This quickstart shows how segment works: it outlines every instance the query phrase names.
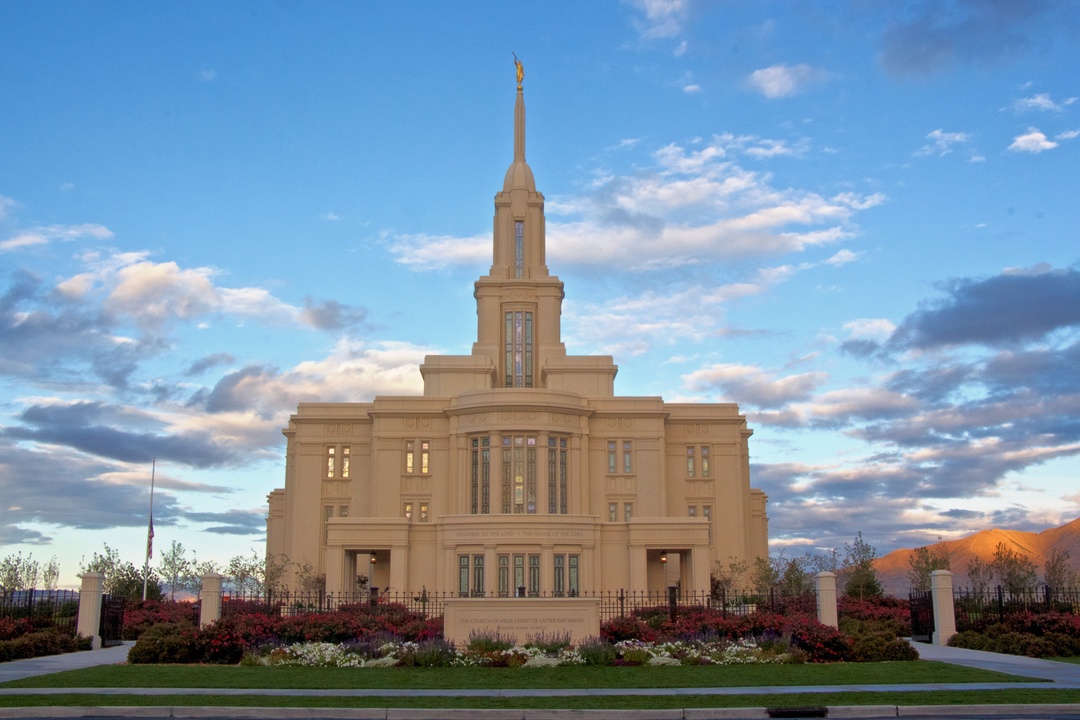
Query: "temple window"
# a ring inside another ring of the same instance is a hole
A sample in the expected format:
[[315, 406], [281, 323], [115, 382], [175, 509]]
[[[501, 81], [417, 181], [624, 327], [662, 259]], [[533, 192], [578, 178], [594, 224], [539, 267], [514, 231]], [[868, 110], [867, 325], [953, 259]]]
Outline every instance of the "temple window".
[[686, 446], [686, 475], [689, 479], [695, 477], [696, 461], [696, 448], [693, 446]]
[[491, 453], [489, 436], [471, 438], [471, 471], [470, 494], [470, 513], [475, 514], [490, 514], [490, 464]]
[[568, 458], [568, 439], [564, 437], [549, 436], [548, 441], [548, 514], [564, 514], [568, 513], [567, 504], [568, 480], [567, 476]]
[[503, 512], [507, 514], [535, 514], [537, 510], [537, 463], [536, 452], [537, 436], [513, 435], [515, 436], [502, 436], [503, 494], [502, 504]]
[[409, 440], [405, 441], [404, 452], [404, 471], [408, 474], [430, 474], [431, 446], [431, 440]]
[[324, 462], [325, 477], [329, 479], [341, 478], [342, 479], [348, 479], [350, 475], [350, 447], [330, 445], [325, 447]]
[[519, 220], [515, 222], [515, 240], [514, 271], [514, 278], [523, 278], [524, 252], [523, 221]]
[[609, 440], [607, 443], [607, 474], [633, 474], [633, 441], [629, 440]]
[[511, 310], [504, 313], [505, 326], [504, 331], [505, 352], [504, 365], [504, 387], [529, 388], [534, 387], [533, 368], [534, 363], [533, 352], [533, 312], [524, 310]]

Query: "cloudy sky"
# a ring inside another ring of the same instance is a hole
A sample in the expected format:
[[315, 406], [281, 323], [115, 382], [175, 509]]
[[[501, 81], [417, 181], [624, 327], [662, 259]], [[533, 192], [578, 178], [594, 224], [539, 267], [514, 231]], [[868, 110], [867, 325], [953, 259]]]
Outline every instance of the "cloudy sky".
[[282, 428], [300, 400], [356, 401], [421, 391], [418, 363], [428, 353], [468, 354], [476, 331], [472, 282], [489, 267], [492, 201], [512, 156], [513, 51], [525, 62], [529, 162], [547, 202], [549, 267], [566, 283], [563, 330], [570, 353], [615, 355], [617, 393], [687, 401], [738, 401], [750, 421], [753, 482], [769, 494], [772, 545], [791, 554], [848, 543], [858, 531], [882, 553], [996, 526], [1037, 531], [1080, 516], [1080, 81], [1080, 6], [1072, 2], [989, 0], [875, 3], [657, 0], [585, 3], [43, 2], [4, 3], [0, 36], [0, 552], [59, 558], [65, 583], [105, 541], [139, 564], [145, 542], [151, 457], [157, 457], [155, 516], [158, 549], [177, 538], [203, 558], [223, 561], [263, 544], [265, 494], [284, 483]]

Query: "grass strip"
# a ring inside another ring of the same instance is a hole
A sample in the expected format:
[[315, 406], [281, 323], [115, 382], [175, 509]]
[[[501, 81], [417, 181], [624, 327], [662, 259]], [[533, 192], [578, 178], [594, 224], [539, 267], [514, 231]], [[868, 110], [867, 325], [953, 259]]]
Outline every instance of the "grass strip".
[[151, 687], [164, 688], [411, 689], [460, 689], [555, 688], [560, 689], [738, 687], [999, 682], [1033, 682], [1029, 678], [932, 661], [787, 665], [764, 665], [620, 667], [494, 668], [385, 668], [379, 669], [335, 668], [162, 665], [112, 665], [49, 674], [0, 684], [4, 688], [35, 688], [94, 687], [127, 688]]
[[822, 706], [833, 705], [900, 705], [1065, 704], [1080, 703], [1080, 690], [1054, 690], [1014, 689], [1010, 690], [817, 693], [740, 695], [527, 697], [523, 698], [403, 697], [387, 702], [387, 698], [337, 697], [200, 696], [170, 696], [70, 694], [23, 696], [0, 696], [0, 707], [33, 707], [66, 706], [91, 707], [150, 706], [292, 707], [337, 708], [538, 709], [649, 709]]

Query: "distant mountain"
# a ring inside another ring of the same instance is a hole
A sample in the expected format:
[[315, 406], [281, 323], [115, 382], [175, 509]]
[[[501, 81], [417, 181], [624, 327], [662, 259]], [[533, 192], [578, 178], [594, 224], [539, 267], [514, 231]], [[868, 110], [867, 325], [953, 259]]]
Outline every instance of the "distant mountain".
[[[1069, 565], [1080, 574], [1080, 517], [1062, 526], [1036, 533], [1011, 530], [988, 529], [960, 539], [935, 544], [929, 547], [935, 550], [942, 545], [949, 552], [955, 587], [963, 587], [968, 584], [967, 569], [969, 562], [977, 556], [984, 562], [991, 561], [1000, 542], [1017, 552], [1027, 556], [1036, 566], [1041, 582], [1046, 558], [1054, 548], [1070, 552]], [[910, 588], [910, 559], [914, 553], [914, 549], [907, 548], [894, 551], [878, 559], [874, 564], [886, 594], [906, 598]]]

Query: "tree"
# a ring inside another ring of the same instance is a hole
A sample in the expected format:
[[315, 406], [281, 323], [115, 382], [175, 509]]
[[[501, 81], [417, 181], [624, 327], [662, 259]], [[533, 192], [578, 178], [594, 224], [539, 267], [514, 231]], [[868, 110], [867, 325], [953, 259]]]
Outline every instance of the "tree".
[[195, 562], [187, 557], [185, 548], [180, 542], [173, 540], [168, 550], [163, 553], [158, 563], [158, 570], [165, 584], [169, 589], [169, 596], [171, 600], [175, 600], [176, 591], [188, 591], [193, 589], [193, 582], [195, 571]]
[[[104, 593], [115, 597], [133, 600], [142, 599], [144, 580], [143, 572], [129, 561], [125, 562], [120, 558], [118, 550], [112, 548], [106, 543], [102, 554], [95, 552], [90, 561], [86, 562], [84, 557], [80, 567], [80, 573], [99, 572], [104, 575]], [[146, 578], [147, 599], [160, 599], [162, 595], [161, 582], [154, 570], [151, 568]]]
[[59, 565], [54, 555], [44, 567], [42, 571], [42, 581], [45, 589], [49, 591], [55, 590], [58, 584], [60, 572]]
[[729, 557], [729, 561], [726, 567], [720, 562], [716, 562], [716, 569], [711, 578], [711, 592], [714, 598], [718, 598], [723, 594], [729, 597], [740, 590], [745, 581], [750, 566], [745, 560], [738, 560], [733, 557]]
[[1037, 584], [1038, 577], [1035, 565], [1028, 556], [1017, 552], [1003, 543], [999, 543], [996, 547], [993, 560], [989, 563], [990, 570], [1007, 592], [1015, 594], [1020, 594], [1034, 590]]
[[1044, 569], [1044, 580], [1046, 585], [1052, 589], [1071, 589], [1077, 586], [1077, 573], [1069, 567], [1070, 552], [1066, 549], [1052, 548], [1047, 557]]
[[916, 548], [909, 558], [910, 569], [908, 575], [913, 591], [925, 591], [931, 588], [931, 573], [936, 570], [951, 570], [951, 556], [946, 546], [940, 542], [932, 548], [928, 546]]
[[228, 582], [235, 593], [242, 595], [262, 595], [270, 591], [281, 590], [286, 572], [292, 564], [286, 555], [269, 556], [265, 558], [253, 549], [250, 556], [239, 555], [232, 557], [225, 572]]
[[771, 589], [787, 595], [797, 595], [807, 592], [813, 588], [807, 569], [810, 563], [809, 556], [791, 559], [786, 559], [782, 550], [778, 555], [766, 558], [762, 557], [756, 558], [750, 574], [751, 583], [755, 592], [760, 595], [768, 594]]
[[21, 552], [15, 554], [11, 554], [0, 560], [0, 595], [6, 595], [16, 591], [32, 589], [36, 587], [41, 574], [41, 567], [39, 562], [33, 559], [32, 553], [24, 557]]
[[861, 531], [856, 534], [853, 544], [845, 544], [845, 555], [843, 564], [841, 568], [841, 575], [845, 580], [843, 592], [849, 596], [861, 598], [881, 596], [883, 592], [874, 563], [877, 556], [876, 548], [864, 541]]
[[977, 594], [985, 593], [993, 585], [994, 575], [993, 570], [977, 556], [971, 559], [967, 567], [967, 574], [973, 591]]

